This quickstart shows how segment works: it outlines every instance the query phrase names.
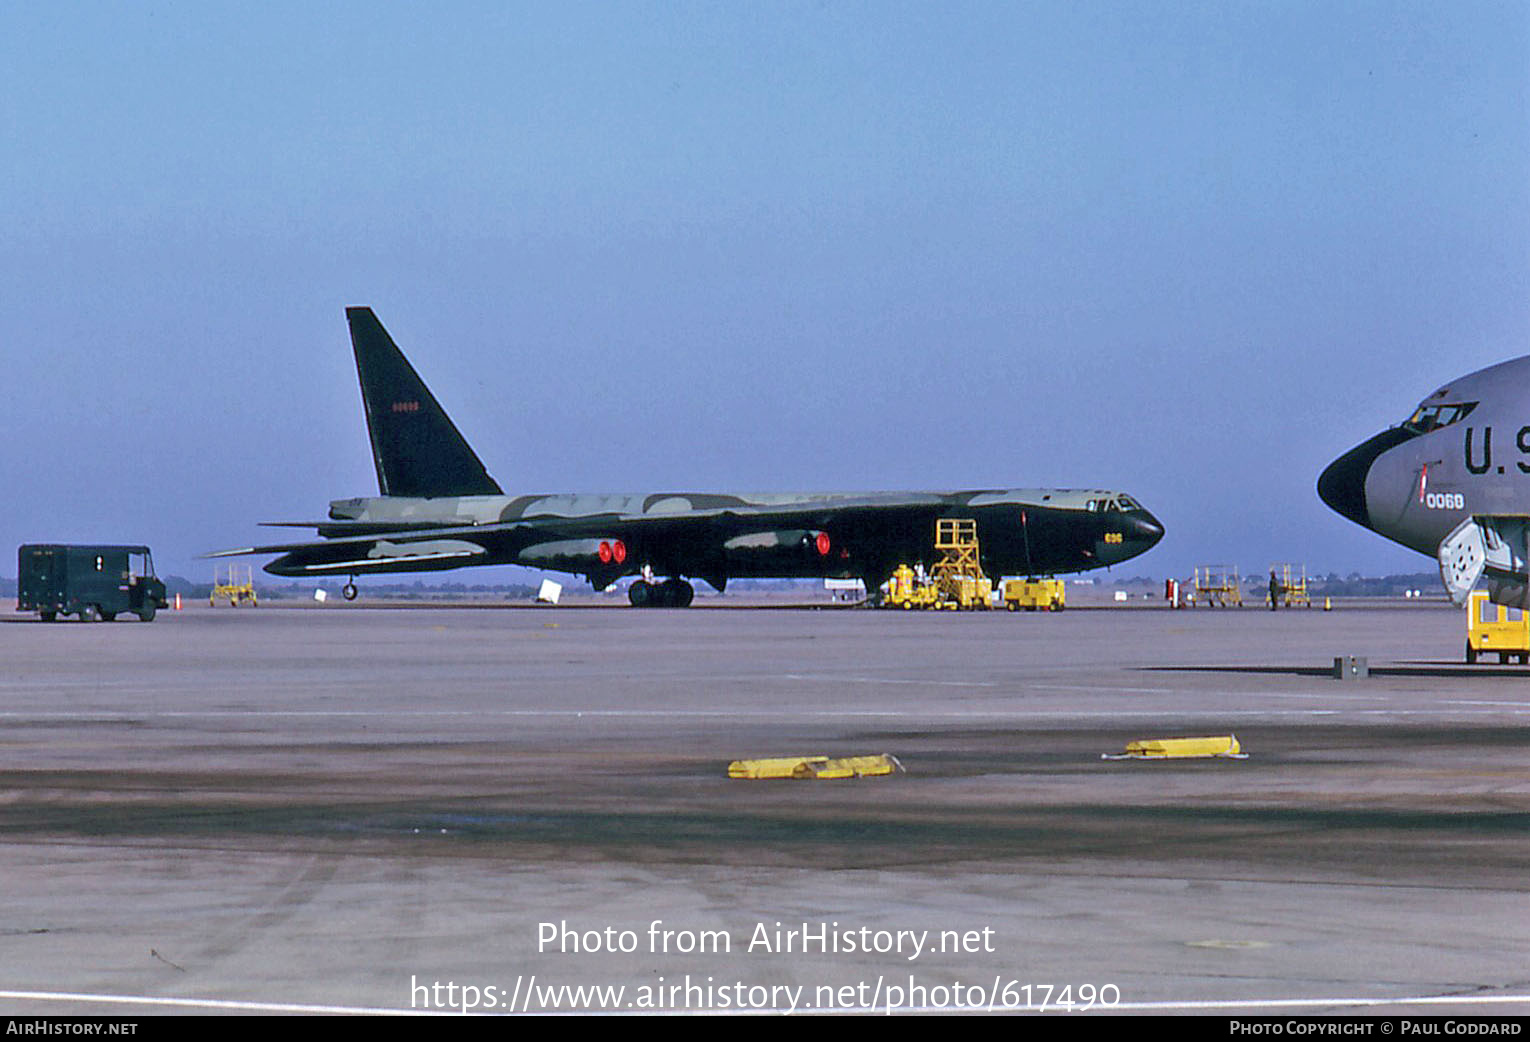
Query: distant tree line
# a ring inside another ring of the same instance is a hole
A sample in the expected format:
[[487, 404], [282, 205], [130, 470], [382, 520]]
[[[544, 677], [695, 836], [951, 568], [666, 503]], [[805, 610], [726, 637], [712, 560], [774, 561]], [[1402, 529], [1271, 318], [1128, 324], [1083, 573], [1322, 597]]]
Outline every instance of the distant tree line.
[[[1361, 597], [1403, 596], [1407, 590], [1421, 590], [1427, 595], [1440, 594], [1439, 575], [1433, 572], [1367, 577], [1353, 571], [1344, 577], [1332, 571], [1325, 576], [1308, 576], [1309, 594], [1318, 596]], [[471, 584], [458, 582], [428, 583], [418, 581], [365, 585], [365, 594], [400, 599], [427, 599], [457, 596], [496, 596], [511, 600], [535, 598], [538, 589], [527, 584]], [[315, 584], [294, 582], [282, 583], [255, 583], [257, 593], [262, 599], [312, 598]], [[180, 594], [183, 598], [204, 599], [211, 595], [212, 584], [173, 575], [163, 577], [169, 596]], [[820, 587], [821, 580], [788, 580], [742, 580], [729, 584], [729, 590], [778, 590], [801, 586]], [[1112, 579], [1104, 576], [1092, 576], [1100, 585], [1143, 586], [1161, 590], [1164, 579], [1147, 576]], [[1241, 581], [1248, 587], [1261, 587], [1267, 583], [1267, 569], [1244, 574]], [[17, 597], [17, 579], [0, 577], [0, 599]], [[322, 586], [337, 588], [344, 580], [335, 580]]]

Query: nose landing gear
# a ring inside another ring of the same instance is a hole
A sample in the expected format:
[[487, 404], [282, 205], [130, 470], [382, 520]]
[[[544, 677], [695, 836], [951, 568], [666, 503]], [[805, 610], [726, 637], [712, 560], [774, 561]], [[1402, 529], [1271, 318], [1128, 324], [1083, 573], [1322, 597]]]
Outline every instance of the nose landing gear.
[[354, 601], [358, 595], [358, 589], [353, 581], [348, 581], [346, 585], [342, 588], [342, 595], [346, 601]]

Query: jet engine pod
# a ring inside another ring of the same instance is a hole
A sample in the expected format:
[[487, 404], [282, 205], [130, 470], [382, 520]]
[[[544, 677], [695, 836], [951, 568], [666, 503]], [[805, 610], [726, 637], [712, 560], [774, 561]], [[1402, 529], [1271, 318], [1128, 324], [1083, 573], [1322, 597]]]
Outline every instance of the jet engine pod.
[[730, 575], [790, 575], [813, 571], [827, 559], [833, 544], [829, 533], [819, 530], [788, 529], [750, 533], [727, 540], [722, 546]]
[[581, 572], [597, 567], [621, 569], [627, 559], [627, 548], [620, 539], [584, 539], [552, 541], [534, 544], [521, 550], [518, 555], [518, 563], [528, 566], [560, 571]]

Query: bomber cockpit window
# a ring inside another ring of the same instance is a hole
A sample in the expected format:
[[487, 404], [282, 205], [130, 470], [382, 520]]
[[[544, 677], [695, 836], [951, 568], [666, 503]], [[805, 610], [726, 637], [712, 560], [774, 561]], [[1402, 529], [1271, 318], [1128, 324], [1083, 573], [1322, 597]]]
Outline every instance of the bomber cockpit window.
[[1471, 403], [1422, 405], [1404, 425], [1404, 428], [1418, 434], [1424, 434], [1456, 423], [1467, 416], [1479, 403]]
[[1135, 511], [1143, 509], [1130, 496], [1122, 495], [1119, 499], [1119, 503], [1122, 510], [1127, 511]]

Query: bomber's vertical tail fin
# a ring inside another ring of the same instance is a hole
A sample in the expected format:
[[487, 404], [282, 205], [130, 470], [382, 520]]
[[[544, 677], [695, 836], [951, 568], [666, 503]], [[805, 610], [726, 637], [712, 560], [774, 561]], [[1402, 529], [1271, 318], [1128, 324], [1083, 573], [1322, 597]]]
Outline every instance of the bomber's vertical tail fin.
[[430, 497], [503, 494], [501, 490], [369, 307], [350, 307], [346, 311], [357, 367], [380, 492], [383, 496]]

